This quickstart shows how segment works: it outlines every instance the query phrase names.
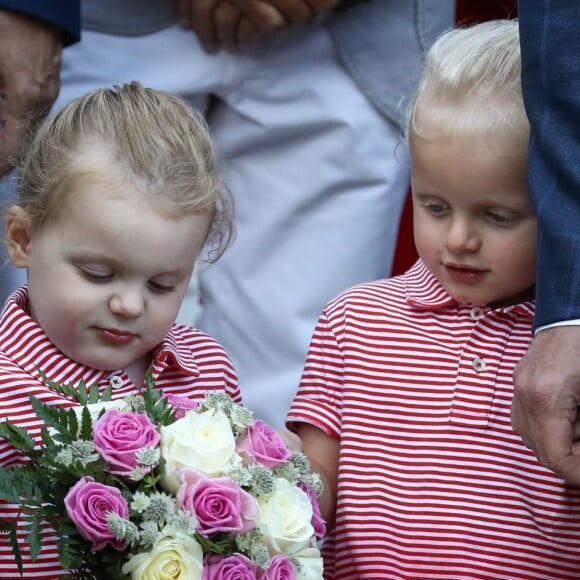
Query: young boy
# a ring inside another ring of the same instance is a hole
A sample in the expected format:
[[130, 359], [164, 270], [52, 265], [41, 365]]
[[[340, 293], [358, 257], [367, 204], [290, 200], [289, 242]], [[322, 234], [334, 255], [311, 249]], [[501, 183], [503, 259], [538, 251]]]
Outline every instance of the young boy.
[[344, 292], [325, 307], [315, 331], [300, 386], [287, 418], [289, 426], [297, 431], [314, 468], [327, 480], [322, 509], [333, 531], [325, 541], [325, 579], [390, 580], [515, 580], [576, 579], [580, 568], [580, 491], [570, 488], [550, 470], [542, 467], [511, 428], [512, 372], [531, 340], [536, 250], [536, 221], [526, 188], [527, 149], [529, 128], [521, 97], [518, 25], [516, 21], [493, 21], [444, 34], [429, 51], [423, 80], [416, 96], [409, 123], [415, 239], [420, 260], [403, 276], [362, 285]]

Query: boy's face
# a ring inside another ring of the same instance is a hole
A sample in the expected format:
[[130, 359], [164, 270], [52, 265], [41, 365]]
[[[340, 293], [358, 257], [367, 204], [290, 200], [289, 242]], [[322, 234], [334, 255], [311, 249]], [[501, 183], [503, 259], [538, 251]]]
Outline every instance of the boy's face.
[[81, 184], [67, 198], [60, 210], [57, 220], [29, 233], [29, 244], [18, 253], [17, 265], [28, 268], [28, 281], [32, 316], [42, 327], [53, 343], [71, 359], [91, 367], [106, 370], [146, 368], [151, 350], [160, 343], [174, 322], [191, 277], [195, 262], [206, 238], [210, 222], [209, 214], [170, 217], [160, 212], [129, 187], [104, 186], [100, 185]]
[[535, 215], [528, 195], [526, 178], [527, 140], [523, 138], [520, 143], [506, 137], [491, 138], [478, 135], [455, 137], [448, 135], [427, 139], [412, 134], [410, 139], [415, 241], [419, 255], [451, 296], [459, 301], [481, 305], [516, 302], [528, 293], [534, 283], [537, 235]]

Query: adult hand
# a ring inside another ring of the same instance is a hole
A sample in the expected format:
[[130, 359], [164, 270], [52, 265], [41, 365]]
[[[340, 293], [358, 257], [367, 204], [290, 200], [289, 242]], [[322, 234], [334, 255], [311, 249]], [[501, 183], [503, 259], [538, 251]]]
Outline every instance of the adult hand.
[[333, 10], [338, 3], [338, 0], [231, 0], [257, 26], [260, 31], [273, 30], [282, 26], [279, 17], [283, 18], [286, 24], [291, 24], [309, 21], [314, 17], [320, 14]]
[[60, 74], [62, 47], [62, 39], [59, 31], [48, 24], [24, 14], [0, 9], [0, 178], [4, 177], [18, 162], [19, 150], [24, 143], [28, 133], [36, 123], [46, 116], [57, 97], [60, 87]]
[[251, 42], [264, 33], [284, 28], [295, 23], [308, 21], [318, 14], [332, 10], [339, 0], [174, 0], [174, 4], [185, 28], [193, 29], [204, 48], [210, 53], [222, 48], [233, 49]]
[[512, 407], [512, 422], [514, 430], [521, 435], [525, 444], [535, 452], [541, 463], [550, 468], [571, 484], [580, 485], [580, 414], [578, 410], [580, 403], [580, 326], [561, 326], [547, 329], [539, 332], [534, 339], [528, 351], [514, 372], [514, 395]]

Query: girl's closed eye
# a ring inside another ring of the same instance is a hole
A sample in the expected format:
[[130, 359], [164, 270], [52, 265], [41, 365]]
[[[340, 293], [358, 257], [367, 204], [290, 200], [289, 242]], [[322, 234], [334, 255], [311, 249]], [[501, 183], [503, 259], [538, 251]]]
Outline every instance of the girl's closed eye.
[[76, 265], [77, 269], [82, 276], [86, 279], [93, 282], [100, 283], [105, 283], [111, 281], [113, 278], [113, 273], [109, 269], [97, 266], [89, 265]]
[[149, 289], [154, 293], [161, 294], [166, 293], [170, 293], [175, 291], [177, 283], [176, 282], [162, 281], [164, 282], [150, 280], [148, 283]]

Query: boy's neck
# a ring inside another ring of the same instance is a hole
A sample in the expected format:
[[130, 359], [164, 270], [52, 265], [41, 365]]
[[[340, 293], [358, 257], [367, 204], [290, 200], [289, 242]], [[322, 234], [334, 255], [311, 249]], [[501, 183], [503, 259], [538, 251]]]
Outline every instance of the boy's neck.
[[505, 299], [494, 302], [489, 304], [490, 308], [495, 309], [497, 308], [515, 305], [535, 298], [535, 285], [533, 285], [516, 295]]

